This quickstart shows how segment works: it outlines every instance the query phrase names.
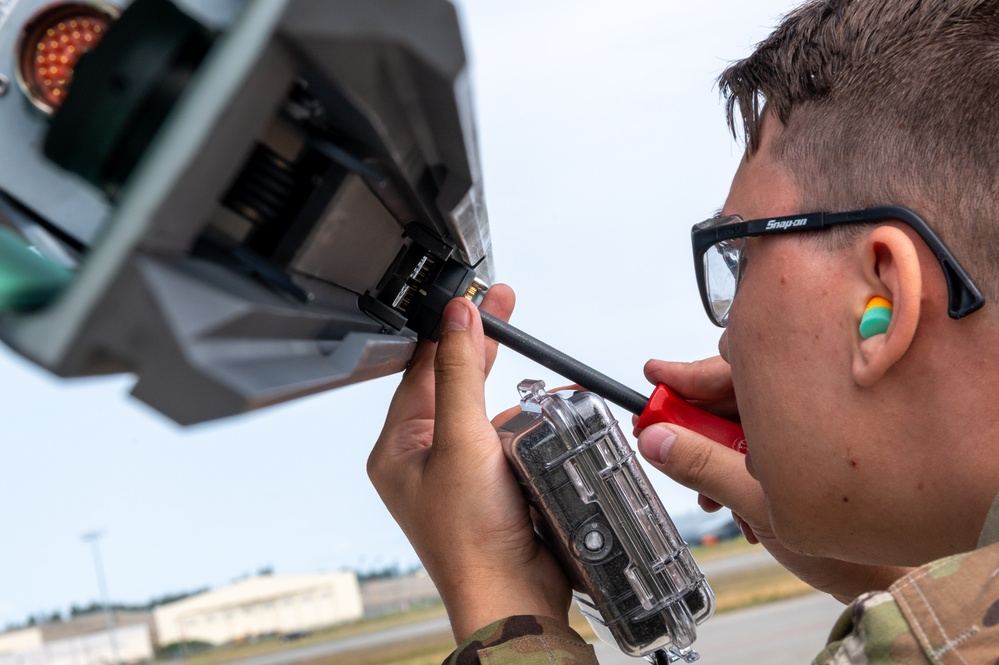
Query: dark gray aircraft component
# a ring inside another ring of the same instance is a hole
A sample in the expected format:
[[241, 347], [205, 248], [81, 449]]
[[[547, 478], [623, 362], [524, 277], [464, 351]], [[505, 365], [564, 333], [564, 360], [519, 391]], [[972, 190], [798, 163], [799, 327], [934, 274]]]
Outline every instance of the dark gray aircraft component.
[[136, 374], [135, 396], [181, 424], [198, 423], [402, 370], [410, 359], [418, 332], [433, 337], [432, 305], [451, 296], [481, 294], [492, 275], [490, 242], [479, 165], [466, 59], [455, 9], [447, 0], [153, 0], [59, 3], [79, 12], [105, 12], [108, 26], [99, 44], [81, 58], [65, 91], [47, 78], [45, 62], [61, 37], [86, 39], [70, 12], [46, 28], [52, 0], [6, 0], [0, 11], [0, 225], [16, 232], [32, 250], [73, 275], [61, 293], [40, 308], [0, 313], [0, 340], [39, 365], [65, 377], [127, 372]]

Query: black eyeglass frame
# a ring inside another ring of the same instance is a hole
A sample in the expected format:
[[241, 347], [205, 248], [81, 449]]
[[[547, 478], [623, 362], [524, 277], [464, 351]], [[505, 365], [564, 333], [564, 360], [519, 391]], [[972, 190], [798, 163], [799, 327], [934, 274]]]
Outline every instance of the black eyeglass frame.
[[716, 318], [708, 295], [704, 265], [704, 255], [714, 244], [725, 240], [794, 232], [822, 230], [836, 225], [893, 221], [902, 222], [914, 230], [934, 253], [942, 268], [948, 289], [948, 313], [951, 318], [959, 319], [980, 309], [985, 303], [983, 294], [955, 257], [931, 228], [917, 213], [900, 206], [883, 206], [838, 213], [811, 213], [752, 220], [719, 225], [717, 217], [693, 226], [691, 236], [697, 282], [704, 308], [710, 320], [719, 327], [725, 327]]

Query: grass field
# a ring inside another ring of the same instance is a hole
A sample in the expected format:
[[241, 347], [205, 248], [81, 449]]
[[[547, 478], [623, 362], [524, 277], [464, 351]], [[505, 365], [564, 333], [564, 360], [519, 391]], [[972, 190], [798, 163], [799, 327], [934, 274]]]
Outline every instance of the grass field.
[[[438, 603], [410, 612], [365, 620], [316, 632], [309, 637], [289, 645], [270, 640], [251, 644], [224, 647], [201, 653], [184, 660], [186, 665], [216, 665], [290, 648], [320, 643], [366, 633], [377, 632], [446, 615], [442, 606]], [[723, 612], [800, 595], [812, 591], [809, 587], [779, 566], [775, 564], [740, 573], [732, 573], [712, 576], [709, 580], [716, 597], [716, 612]], [[376, 649], [367, 649], [306, 661], [308, 665], [439, 665], [455, 647], [448, 631], [418, 639], [384, 645]], [[691, 549], [695, 559], [701, 564], [758, 550], [760, 546], [753, 546], [739, 539], [709, 547]], [[578, 610], [570, 614], [571, 626], [585, 638], [594, 639], [594, 634]]]

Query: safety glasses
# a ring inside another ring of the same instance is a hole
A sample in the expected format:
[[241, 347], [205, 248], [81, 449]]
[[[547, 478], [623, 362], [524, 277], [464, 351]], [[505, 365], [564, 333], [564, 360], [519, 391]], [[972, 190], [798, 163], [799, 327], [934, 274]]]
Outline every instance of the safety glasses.
[[904, 223], [914, 230], [932, 250], [943, 270], [949, 293], [948, 314], [956, 320], [971, 313], [984, 306], [984, 296], [954, 256], [924, 220], [911, 210], [896, 206], [884, 206], [861, 210], [837, 213], [814, 213], [745, 221], [737, 215], [713, 218], [695, 225], [692, 230], [692, 241], [698, 287], [706, 313], [715, 325], [725, 327], [731, 305], [734, 299], [746, 264], [745, 245], [748, 237], [804, 231], [822, 230], [836, 225], [891, 221]]

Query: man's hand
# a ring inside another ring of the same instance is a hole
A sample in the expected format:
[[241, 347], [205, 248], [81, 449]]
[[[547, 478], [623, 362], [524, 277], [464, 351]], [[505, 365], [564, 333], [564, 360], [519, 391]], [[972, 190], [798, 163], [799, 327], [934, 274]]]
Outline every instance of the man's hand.
[[[674, 425], [657, 424], [647, 428], [639, 434], [639, 448], [649, 462], [675, 481], [699, 492], [698, 503], [705, 511], [713, 512], [727, 506], [749, 542], [762, 544], [782, 565], [808, 584], [846, 603], [865, 591], [882, 590], [909, 570], [904, 568], [863, 565], [829, 558], [809, 556], [793, 552], [786, 548], [775, 535], [770, 520], [762, 487], [746, 470], [744, 455], [694, 432]], [[665, 383], [696, 405], [725, 418], [738, 420], [738, 412], [728, 364], [720, 356], [693, 363], [675, 363], [652, 360], [645, 367], [646, 377], [654, 384]]]
[[[528, 505], [509, 467], [493, 425], [485, 414], [484, 382], [496, 354], [496, 343], [484, 339], [478, 310], [467, 300], [457, 299], [447, 304], [442, 321], [442, 334], [438, 344], [421, 342], [393, 400], [382, 432], [368, 460], [368, 473], [380, 496], [413, 545], [442, 596], [458, 644], [476, 630], [503, 617], [520, 614], [544, 615], [566, 622], [571, 590], [556, 560], [535, 533]], [[513, 310], [514, 292], [502, 284], [491, 287], [481, 308], [506, 321]]]

